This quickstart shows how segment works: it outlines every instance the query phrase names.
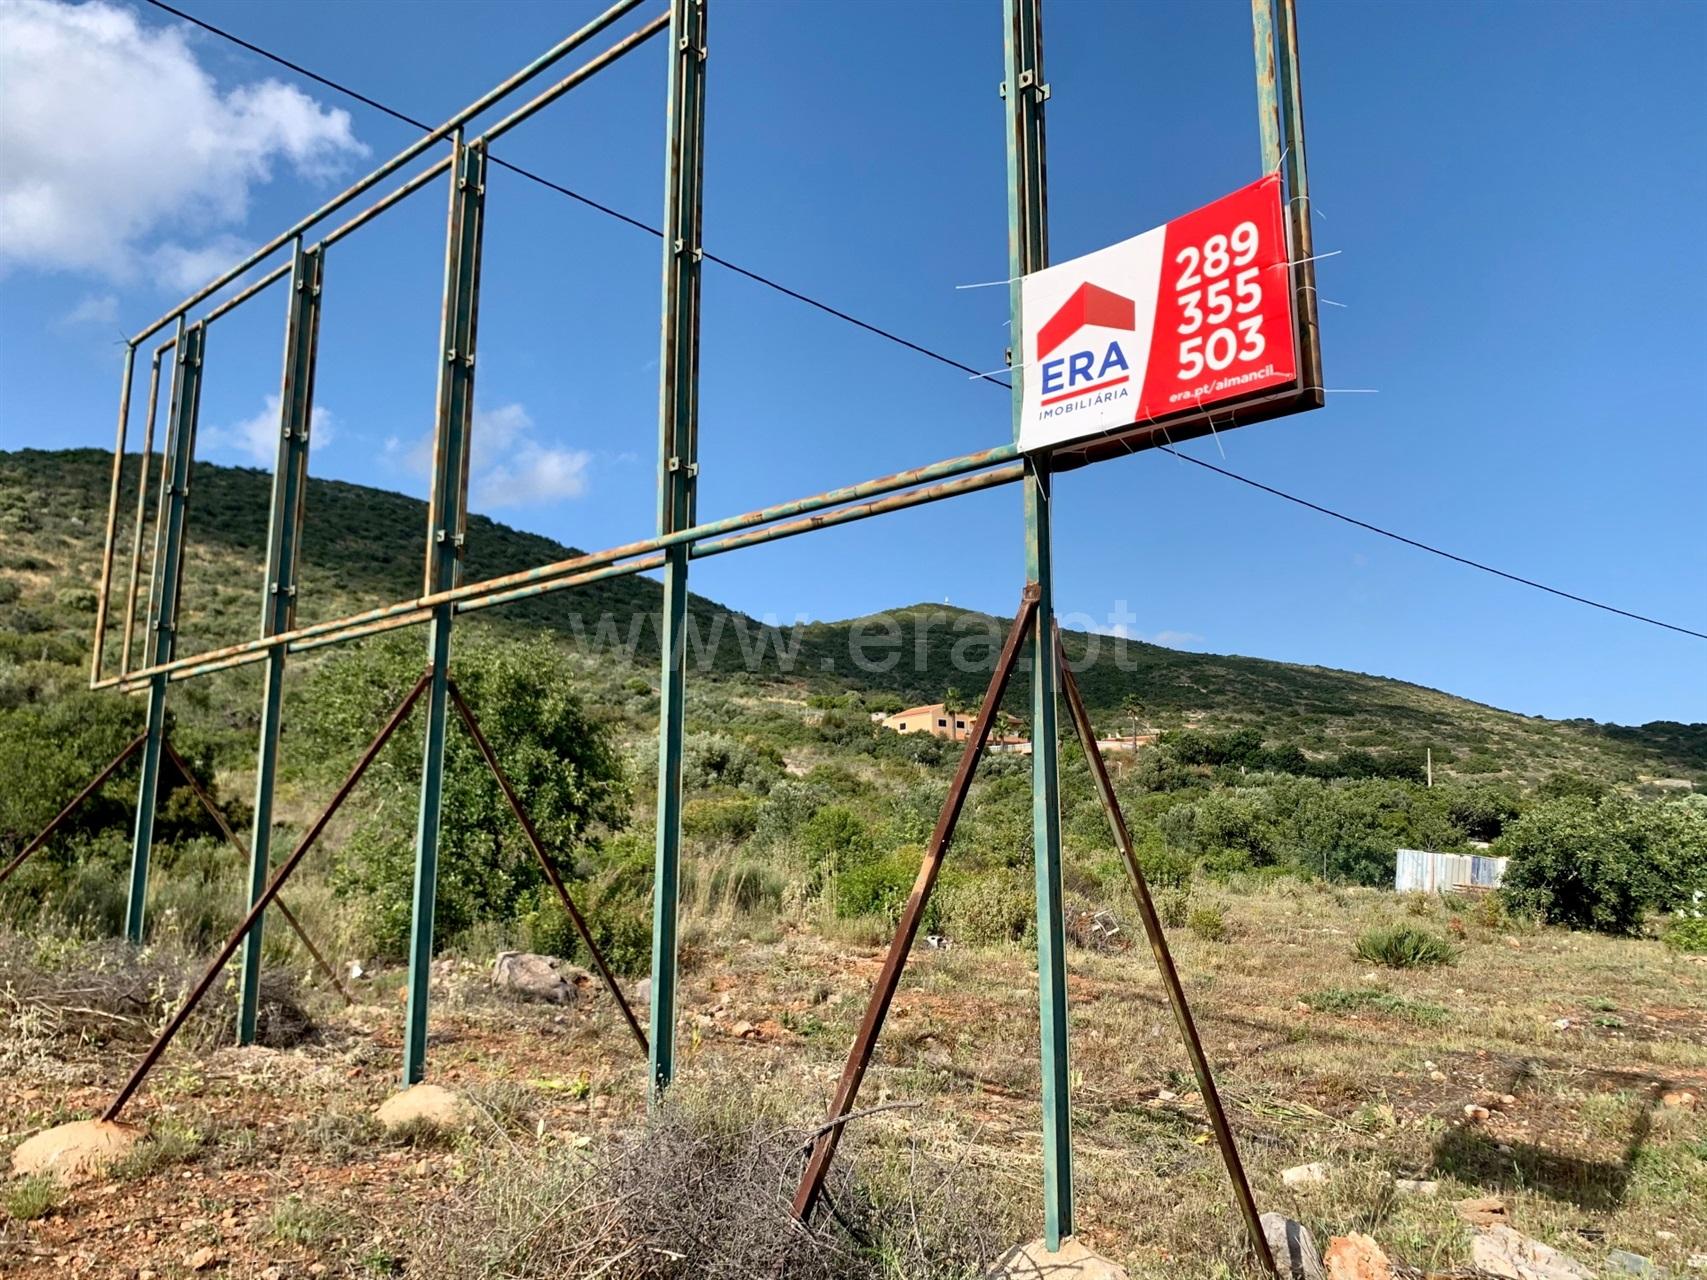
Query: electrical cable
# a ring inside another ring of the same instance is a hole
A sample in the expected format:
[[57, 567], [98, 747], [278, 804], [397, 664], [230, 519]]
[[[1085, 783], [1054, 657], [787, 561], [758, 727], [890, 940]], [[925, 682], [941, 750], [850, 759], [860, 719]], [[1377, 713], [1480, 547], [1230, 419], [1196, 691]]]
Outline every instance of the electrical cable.
[[[1706, 641], [1707, 633], [1611, 605], [1479, 562], [1318, 504], [1165, 445], [1158, 447], [1182, 460], [1294, 504], [1408, 546], [1533, 589], [1615, 615]], [[1012, 384], [986, 375], [971, 366], [862, 319], [708, 251], [703, 258], [759, 284], [916, 353], [1010, 391]], [[161, 0], [144, 0], [148, 4], [321, 85], [426, 133], [434, 127], [352, 88]], [[661, 239], [662, 230], [523, 167], [488, 154], [491, 162], [594, 210]]]

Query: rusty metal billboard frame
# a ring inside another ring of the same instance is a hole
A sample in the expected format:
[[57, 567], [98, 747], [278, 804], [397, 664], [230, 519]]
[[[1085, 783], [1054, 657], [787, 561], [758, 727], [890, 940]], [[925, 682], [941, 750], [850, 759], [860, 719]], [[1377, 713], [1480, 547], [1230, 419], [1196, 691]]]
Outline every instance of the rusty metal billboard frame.
[[[1073, 1227], [1057, 762], [1057, 696], [1065, 692], [1082, 736], [1089, 723], [1048, 636], [1053, 625], [1049, 497], [1052, 475], [1097, 461], [1319, 406], [1324, 403], [1294, 0], [1251, 0], [1261, 171], [1284, 176], [1300, 377], [1281, 398], [1270, 393], [1131, 427], [1045, 452], [1022, 454], [1013, 442], [714, 521], [698, 522], [698, 372], [707, 0], [678, 0], [471, 137], [475, 120], [651, 0], [621, 0], [130, 338], [126, 342], [89, 686], [148, 695], [142, 762], [126, 932], [140, 942], [164, 731], [165, 698], [170, 683], [252, 663], [266, 663], [250, 868], [250, 913], [232, 941], [244, 945], [239, 1038], [253, 1038], [263, 908], [277, 896], [270, 847], [285, 655], [424, 623], [429, 627], [427, 673], [389, 727], [419, 698], [426, 717], [403, 1078], [413, 1084], [425, 1073], [428, 962], [431, 957], [444, 742], [448, 713], [459, 702], [448, 673], [455, 616], [612, 577], [663, 570], [659, 802], [648, 1076], [655, 1096], [674, 1073], [675, 965], [687, 576], [691, 560], [1010, 483], [1023, 484], [1032, 665], [1033, 804], [1037, 878], [1046, 1237], [1053, 1245]], [[666, 32], [669, 46], [660, 388], [659, 511], [657, 536], [474, 583], [462, 581], [486, 172], [492, 142], [607, 66]], [[298, 624], [296, 601], [322, 291], [329, 248], [446, 173], [450, 183], [440, 369], [422, 594], [326, 622]], [[199, 654], [177, 653], [177, 617], [203, 363], [211, 324], [288, 278], [284, 371], [260, 633], [254, 640]], [[1042, 0], [1003, 0], [1012, 333], [1021, 334], [1019, 277], [1048, 265]], [[133, 392], [141, 353], [150, 369], [116, 671], [108, 671], [111, 605]], [[162, 365], [172, 366], [141, 631], [137, 616]], [[422, 158], [426, 166], [330, 229], [318, 229], [382, 181]], [[1016, 435], [1024, 366], [1010, 356]], [[1201, 1056], [1188, 1013], [1180, 1027]], [[1109, 816], [1118, 841], [1124, 828], [1115, 806]], [[170, 327], [172, 334], [150, 350], [144, 345]]]

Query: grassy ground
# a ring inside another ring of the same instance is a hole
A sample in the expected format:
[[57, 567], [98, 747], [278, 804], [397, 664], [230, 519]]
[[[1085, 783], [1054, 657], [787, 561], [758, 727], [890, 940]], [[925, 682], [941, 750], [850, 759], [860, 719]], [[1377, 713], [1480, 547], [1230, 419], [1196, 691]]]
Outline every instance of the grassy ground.
[[[1624, 1248], [1683, 1275], [1707, 1246], [1707, 1114], [1661, 1102], [1668, 1090], [1707, 1092], [1707, 961], [1648, 943], [1507, 926], [1493, 915], [1381, 894], [1288, 884], [1237, 891], [1198, 886], [1196, 904], [1224, 908], [1224, 940], [1177, 928], [1171, 938], [1262, 1206], [1300, 1217], [1319, 1239], [1357, 1229], [1424, 1274], [1453, 1274], [1468, 1263], [1470, 1235], [1452, 1201], [1481, 1194], [1504, 1197], [1515, 1226], [1593, 1264]], [[518, 1230], [513, 1204], [499, 1224], [489, 1194], [493, 1177], [528, 1180], [552, 1153], [595, 1152], [644, 1116], [644, 1062], [606, 996], [567, 1009], [511, 1003], [488, 992], [473, 958], [441, 975], [434, 1012], [430, 1078], [473, 1093], [490, 1119], [472, 1136], [450, 1144], [409, 1145], [381, 1137], [368, 1118], [396, 1081], [402, 1013], [394, 974], [363, 983], [353, 1010], [315, 994], [318, 1039], [286, 1049], [173, 1049], [131, 1110], [153, 1135], [112, 1178], [56, 1196], [13, 1182], [0, 1221], [0, 1272], [10, 1275], [182, 1276], [211, 1249], [210, 1272], [249, 1276], [479, 1274], [468, 1251], [447, 1271], [442, 1240]], [[1220, 1278], [1239, 1274], [1239, 1230], [1204, 1114], [1142, 942], [1126, 952], [1071, 955], [1074, 1124], [1080, 1234], [1141, 1277]], [[915, 955], [860, 1102], [918, 1102], [858, 1121], [860, 1162], [931, 1161], [954, 1168], [979, 1212], [1021, 1237], [1037, 1233], [1040, 1176], [1035, 973], [1023, 949], [952, 949]], [[832, 940], [788, 921], [723, 919], [698, 926], [687, 958], [680, 1051], [684, 1084], [752, 1097], [807, 1132], [826, 1103], [882, 954], [843, 924]], [[0, 1149], [50, 1123], [96, 1111], [140, 1053], [141, 1027], [105, 1031], [32, 1002], [15, 983], [0, 992]], [[1460, 937], [1455, 964], [1391, 972], [1353, 958], [1354, 940], [1367, 929], [1401, 922]], [[1313, 1160], [1329, 1166], [1326, 1183], [1288, 1189], [1280, 1171]], [[1396, 1192], [1394, 1177], [1439, 1180], [1436, 1196]]]

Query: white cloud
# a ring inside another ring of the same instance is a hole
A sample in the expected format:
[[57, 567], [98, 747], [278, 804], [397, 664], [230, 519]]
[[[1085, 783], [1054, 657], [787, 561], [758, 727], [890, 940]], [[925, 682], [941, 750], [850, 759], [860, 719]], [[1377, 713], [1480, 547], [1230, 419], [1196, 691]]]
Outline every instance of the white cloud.
[[[135, 279], [140, 263], [158, 269], [175, 289], [196, 269], [202, 284], [234, 255], [219, 233], [245, 221], [253, 186], [269, 181], [280, 160], [310, 180], [324, 177], [345, 160], [368, 150], [354, 137], [347, 111], [325, 108], [295, 87], [270, 79], [221, 92], [177, 29], [144, 27], [132, 12], [100, 0], [75, 5], [52, 0], [0, 0], [0, 237], [0, 269], [16, 264], [96, 272], [121, 280]], [[167, 227], [192, 243], [161, 247], [154, 239]], [[216, 267], [195, 256], [216, 246], [220, 256]]]
[[58, 322], [60, 327], [97, 326], [107, 326], [116, 324], [118, 315], [118, 298], [110, 293], [84, 295]]
[[[535, 425], [523, 404], [511, 403], [491, 409], [475, 409], [471, 455], [470, 506], [482, 510], [533, 505], [582, 496], [587, 490], [591, 451], [560, 447], [540, 441], [534, 434]], [[431, 469], [432, 445], [430, 434], [409, 443], [394, 435], [385, 439], [384, 453], [413, 475], [427, 476]]]
[[[281, 403], [278, 394], [269, 394], [262, 409], [254, 416], [223, 427], [203, 428], [200, 432], [200, 451], [221, 454], [270, 469], [276, 464], [281, 427]], [[311, 449], [324, 449], [334, 442], [336, 435], [336, 419], [330, 411], [317, 405], [312, 409], [310, 435]]]
[[1151, 643], [1167, 647], [1182, 648], [1198, 645], [1204, 642], [1205, 637], [1197, 633], [1175, 630], [1162, 630], [1149, 637]]

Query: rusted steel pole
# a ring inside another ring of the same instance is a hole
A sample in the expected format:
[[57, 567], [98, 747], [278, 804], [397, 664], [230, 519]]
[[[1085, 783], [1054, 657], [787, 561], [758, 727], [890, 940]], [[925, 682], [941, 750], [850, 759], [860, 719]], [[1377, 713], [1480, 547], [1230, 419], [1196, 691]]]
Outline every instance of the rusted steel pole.
[[[170, 762], [195, 795], [229, 844], [247, 860], [249, 852], [230, 825], [226, 818], [170, 741], [166, 739], [162, 744]], [[318, 966], [349, 1006], [354, 1004], [353, 998], [281, 896], [274, 903]]]
[[1214, 1078], [1146, 882], [1134, 852], [1130, 834], [1099, 747], [1091, 720], [1064, 652], [1057, 627], [1054, 639], [1063, 690], [1117, 847], [1134, 892], [1143, 926], [1180, 1032], [1250, 1240], [1252, 1250], [1269, 1275], [1278, 1275], [1229, 1121], [1222, 1106]]
[[427, 687], [431, 674], [429, 670], [417, 680], [328, 803], [272, 878], [264, 892], [223, 945], [211, 964], [159, 1035], [100, 1118], [108, 1123], [116, 1119], [243, 941], [253, 923], [276, 898], [285, 881], [291, 875]]
[[[91, 651], [91, 684], [101, 679], [105, 652], [109, 602], [123, 471], [124, 451], [128, 429], [136, 352], [136, 345], [127, 343], [125, 350], [114, 455], [111, 470], [109, 500], [104, 536], [101, 576], [97, 599], [97, 611]], [[146, 457], [142, 465], [146, 471]]]
[[157, 350], [152, 357], [139, 470], [122, 644], [119, 665], [121, 678], [130, 671], [146, 511], [146, 502], [149, 491], [148, 476], [149, 461], [153, 446], [162, 354]]
[[793, 1214], [806, 1222], [820, 1194], [846, 1119], [852, 1108], [914, 940], [972, 781], [977, 762], [986, 744], [1024, 639], [1035, 627], [1039, 594], [1035, 583], [1028, 583], [984, 696], [979, 715], [966, 743], [931, 839], [927, 845], [911, 895], [907, 901], [840, 1080], [825, 1128], [816, 1136], [793, 1203]]
[[4, 883], [24, 862], [48, 842], [60, 826], [126, 762], [143, 744], [147, 736], [146, 731], [134, 738], [70, 801], [59, 812], [37, 836], [33, 839], [0, 870], [0, 885]]
[[640, 1046], [643, 1056], [650, 1054], [648, 1041], [620, 988], [618, 981], [545, 849], [538, 831], [523, 807], [515, 790], [457, 685], [452, 679], [448, 691], [458, 714], [469, 731], [511, 808], [547, 878], [560, 900]]

